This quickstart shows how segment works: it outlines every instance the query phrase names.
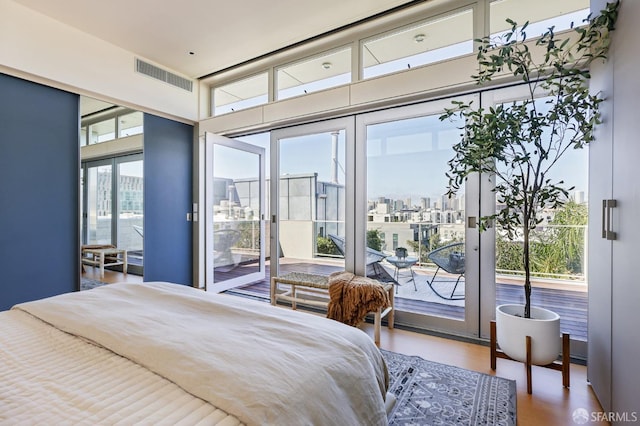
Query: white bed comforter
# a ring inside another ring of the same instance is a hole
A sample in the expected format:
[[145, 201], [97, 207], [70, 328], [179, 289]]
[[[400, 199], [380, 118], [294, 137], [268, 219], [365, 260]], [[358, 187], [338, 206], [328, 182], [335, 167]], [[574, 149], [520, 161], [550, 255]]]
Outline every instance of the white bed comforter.
[[170, 381], [137, 364], [106, 349], [54, 328], [25, 312], [16, 309], [0, 313], [0, 425], [15, 426], [66, 425], [81, 426], [114, 425], [195, 426], [240, 426], [241, 422], [235, 417], [194, 396]]
[[146, 283], [142, 284], [117, 284], [17, 305], [12, 309], [20, 309], [64, 331], [92, 341], [145, 367], [177, 384], [188, 392], [235, 416], [249, 425], [387, 425], [384, 401], [387, 383], [386, 367], [380, 353], [368, 336], [359, 330], [325, 318], [275, 307], [262, 303], [225, 295], [213, 295], [188, 287], [166, 283]]

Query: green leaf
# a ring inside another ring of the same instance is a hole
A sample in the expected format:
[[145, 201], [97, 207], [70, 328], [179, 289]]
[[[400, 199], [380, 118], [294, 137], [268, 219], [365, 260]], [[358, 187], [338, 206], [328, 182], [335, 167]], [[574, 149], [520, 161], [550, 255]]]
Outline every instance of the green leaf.
[[[527, 36], [528, 21], [518, 30], [518, 24], [509, 18], [505, 21], [512, 27], [497, 45], [484, 37], [477, 53], [478, 74], [470, 77], [478, 84], [489, 81], [497, 73], [507, 71], [528, 85], [531, 96], [515, 102], [494, 105], [484, 109], [457, 101], [440, 116], [441, 120], [464, 117], [464, 125], [458, 142], [453, 145], [454, 154], [448, 162], [448, 191], [453, 192], [460, 190], [471, 173], [497, 174], [494, 191], [502, 209], [494, 215], [481, 219], [480, 230], [485, 231], [489, 219], [498, 223], [512, 240], [520, 231], [526, 235], [523, 254], [538, 250], [537, 241], [529, 242], [529, 234], [543, 219], [536, 213], [545, 208], [560, 210], [567, 200], [569, 191], [563, 181], [554, 181], [550, 172], [566, 152], [582, 148], [594, 139], [594, 129], [602, 122], [598, 106], [604, 101], [603, 94], [589, 94], [588, 82], [591, 77], [588, 66], [596, 58], [607, 59], [610, 34], [617, 18], [619, 2], [610, 5], [584, 27], [572, 28], [579, 41], [574, 42], [564, 34], [558, 37], [553, 26], [549, 28], [534, 43], [544, 51], [540, 57], [534, 58], [528, 45], [523, 43]], [[535, 103], [538, 91], [545, 91], [549, 98]]]

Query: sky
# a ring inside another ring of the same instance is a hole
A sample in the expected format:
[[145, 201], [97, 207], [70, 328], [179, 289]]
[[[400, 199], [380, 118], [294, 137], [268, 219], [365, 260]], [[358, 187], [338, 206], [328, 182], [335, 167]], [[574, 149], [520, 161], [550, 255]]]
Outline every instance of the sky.
[[[382, 197], [404, 200], [411, 197], [412, 204], [419, 204], [419, 199], [423, 197], [435, 198], [443, 195], [447, 190], [448, 179], [446, 175], [448, 168], [447, 162], [453, 157], [452, 145], [459, 138], [460, 130], [456, 128], [457, 123], [443, 123], [435, 116], [427, 116], [395, 122], [384, 123], [370, 126], [367, 130], [368, 199], [373, 200]], [[281, 140], [280, 157], [281, 174], [318, 173], [319, 181], [331, 181], [331, 135], [327, 133]], [[567, 189], [572, 186], [586, 193], [588, 177], [588, 149], [570, 151], [555, 167], [549, 177], [555, 180], [565, 179]], [[226, 173], [235, 178], [248, 177], [252, 174], [246, 166], [246, 162], [236, 160], [225, 165]], [[345, 183], [344, 165], [345, 153], [344, 132], [339, 137], [339, 183]], [[268, 133], [240, 139], [253, 143], [260, 141], [261, 146], [268, 146]], [[227, 177], [220, 169], [215, 175]]]

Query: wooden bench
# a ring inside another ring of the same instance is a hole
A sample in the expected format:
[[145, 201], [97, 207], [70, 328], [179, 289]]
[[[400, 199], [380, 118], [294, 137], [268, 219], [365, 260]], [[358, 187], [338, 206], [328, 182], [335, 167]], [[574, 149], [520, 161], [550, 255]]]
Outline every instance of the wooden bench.
[[82, 264], [90, 265], [95, 267], [99, 267], [100, 273], [100, 279], [104, 278], [104, 266], [107, 265], [111, 266], [118, 265], [123, 265], [123, 274], [127, 274], [127, 252], [123, 249], [119, 249], [111, 245], [98, 246], [100, 245], [92, 245], [90, 246], [83, 246], [81, 251], [82, 255]]
[[[271, 304], [275, 306], [278, 300], [290, 301], [292, 309], [296, 309], [298, 303], [325, 308], [328, 306], [328, 293], [329, 287], [328, 276], [306, 273], [293, 272], [280, 276], [271, 278], [270, 295]], [[379, 346], [380, 340], [381, 319], [388, 316], [388, 328], [393, 330], [394, 324], [394, 291], [393, 284], [387, 283], [388, 284], [381, 283], [385, 290], [389, 296], [390, 306], [385, 309], [378, 309], [374, 314], [374, 343]], [[288, 285], [290, 289], [278, 294], [278, 284]], [[314, 299], [308, 296], [316, 296]]]

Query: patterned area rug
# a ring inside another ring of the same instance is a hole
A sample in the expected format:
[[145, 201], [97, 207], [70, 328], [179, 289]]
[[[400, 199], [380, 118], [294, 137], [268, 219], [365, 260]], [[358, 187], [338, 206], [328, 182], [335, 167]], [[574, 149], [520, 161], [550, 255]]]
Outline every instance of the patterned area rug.
[[380, 350], [387, 361], [390, 377], [390, 392], [396, 395], [397, 401], [389, 416], [390, 425], [396, 426], [401, 425], [411, 426], [424, 425], [516, 425], [516, 386], [515, 381], [429, 361], [416, 356], [408, 356], [388, 351]]
[[80, 290], [87, 290], [104, 285], [106, 284], [106, 283], [91, 279], [85, 278], [81, 278], [81, 285]]

